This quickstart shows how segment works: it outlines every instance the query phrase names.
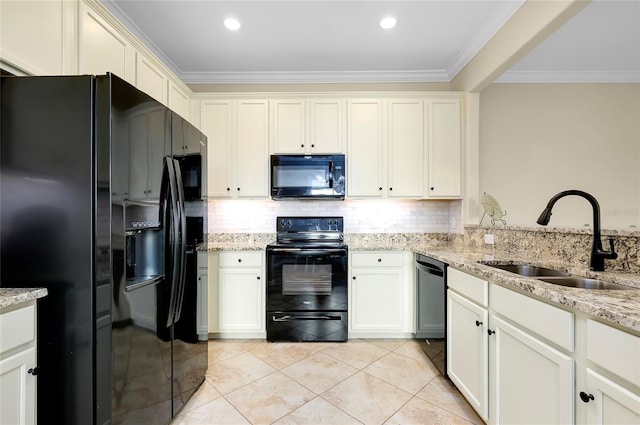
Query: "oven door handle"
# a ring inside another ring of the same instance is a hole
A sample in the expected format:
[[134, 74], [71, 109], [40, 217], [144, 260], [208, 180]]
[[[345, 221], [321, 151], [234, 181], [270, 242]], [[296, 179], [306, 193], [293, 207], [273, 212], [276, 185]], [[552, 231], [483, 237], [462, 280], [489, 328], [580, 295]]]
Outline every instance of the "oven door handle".
[[298, 320], [340, 320], [343, 318], [340, 316], [320, 315], [308, 316], [304, 316], [287, 315], [279, 317], [272, 316], [272, 320], [275, 322], [300, 321]]
[[318, 255], [340, 253], [345, 253], [347, 249], [343, 248], [315, 248], [311, 249], [303, 248], [269, 248], [268, 252], [278, 253], [276, 252], [298, 252], [302, 253], [306, 255]]

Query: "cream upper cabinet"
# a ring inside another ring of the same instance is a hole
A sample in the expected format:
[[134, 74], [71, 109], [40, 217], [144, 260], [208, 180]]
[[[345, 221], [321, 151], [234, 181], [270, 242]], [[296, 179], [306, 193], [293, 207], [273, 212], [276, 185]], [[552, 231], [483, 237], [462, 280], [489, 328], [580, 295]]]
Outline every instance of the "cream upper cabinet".
[[136, 54], [136, 59], [135, 84], [137, 88], [164, 104], [167, 104], [167, 87], [168, 77], [161, 69], [142, 53], [138, 52]]
[[348, 104], [347, 126], [348, 130], [347, 143], [348, 159], [348, 189], [347, 193], [348, 197], [377, 198], [390, 197], [407, 198], [422, 198], [424, 193], [425, 136], [424, 131], [424, 101], [420, 99], [390, 99], [388, 100], [351, 100]]
[[383, 136], [383, 101], [378, 99], [349, 100], [347, 106], [347, 197], [361, 197], [378, 198], [384, 196], [383, 187], [383, 177], [381, 172], [384, 156], [383, 147], [384, 143]]
[[289, 99], [285, 100], [270, 101], [271, 115], [271, 137], [272, 143], [271, 152], [281, 154], [308, 154], [339, 153], [343, 152], [345, 102], [341, 100], [326, 99], [322, 100]]
[[426, 150], [424, 122], [424, 101], [420, 99], [402, 100], [387, 100], [387, 143], [388, 147], [387, 170], [387, 196], [391, 197], [414, 198], [422, 198], [424, 194], [424, 186], [425, 154]]
[[426, 193], [428, 197], [439, 198], [454, 198], [462, 196], [462, 137], [461, 102], [460, 98], [429, 98], [427, 102], [428, 152], [428, 189]]
[[188, 121], [189, 121], [190, 111], [190, 94], [188, 93], [172, 80], [169, 80], [168, 84], [167, 105], [170, 109]]
[[268, 142], [268, 100], [214, 100], [201, 102], [201, 129], [208, 139], [208, 196], [212, 198], [264, 198], [268, 196], [269, 169]]
[[71, 50], [67, 44], [67, 30], [73, 23], [74, 11], [75, 4], [69, 1], [57, 0], [50, 1], [0, 1], [0, 57], [3, 62], [25, 73], [36, 75], [58, 75], [68, 73], [75, 73], [75, 69], [68, 68], [65, 64], [65, 55], [67, 50]]
[[110, 72], [131, 83], [135, 84], [135, 66], [136, 54], [135, 49], [129, 42], [125, 36], [117, 30], [97, 12], [82, 2], [81, 7], [79, 47], [79, 73], [84, 74], [91, 74], [100, 75]]

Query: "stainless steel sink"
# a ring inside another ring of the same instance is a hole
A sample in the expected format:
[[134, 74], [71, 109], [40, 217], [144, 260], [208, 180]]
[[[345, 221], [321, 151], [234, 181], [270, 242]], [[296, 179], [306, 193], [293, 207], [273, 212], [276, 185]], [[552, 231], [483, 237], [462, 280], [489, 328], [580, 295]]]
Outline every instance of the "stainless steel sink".
[[631, 290], [636, 288], [603, 281], [595, 279], [577, 276], [568, 276], [564, 277], [538, 277], [537, 279], [545, 282], [564, 286], [584, 289], [607, 290]]
[[542, 281], [553, 284], [575, 288], [601, 290], [625, 290], [638, 289], [627, 286], [590, 278], [583, 277], [574, 275], [558, 270], [526, 264], [491, 264], [487, 262], [480, 262], [483, 264], [522, 276], [533, 278]]
[[486, 264], [492, 267], [496, 268], [527, 277], [552, 276], [569, 276], [569, 274], [562, 271], [536, 266], [525, 264]]

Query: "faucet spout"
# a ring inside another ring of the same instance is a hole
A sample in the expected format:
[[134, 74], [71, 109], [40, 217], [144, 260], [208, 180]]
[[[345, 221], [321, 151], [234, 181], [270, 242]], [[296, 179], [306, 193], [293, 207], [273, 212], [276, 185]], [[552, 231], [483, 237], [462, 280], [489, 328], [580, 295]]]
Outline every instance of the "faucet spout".
[[546, 225], [549, 223], [552, 209], [556, 202], [563, 197], [572, 195], [579, 196], [585, 199], [591, 204], [593, 211], [593, 225], [594, 229], [593, 236], [593, 242], [590, 261], [590, 269], [594, 271], [604, 271], [604, 259], [617, 259], [617, 254], [614, 250], [613, 240], [609, 239], [610, 247], [610, 251], [605, 251], [602, 246], [601, 236], [600, 213], [600, 208], [596, 198], [588, 193], [578, 190], [567, 190], [554, 195], [549, 201], [547, 205], [538, 218], [537, 223], [541, 225]]

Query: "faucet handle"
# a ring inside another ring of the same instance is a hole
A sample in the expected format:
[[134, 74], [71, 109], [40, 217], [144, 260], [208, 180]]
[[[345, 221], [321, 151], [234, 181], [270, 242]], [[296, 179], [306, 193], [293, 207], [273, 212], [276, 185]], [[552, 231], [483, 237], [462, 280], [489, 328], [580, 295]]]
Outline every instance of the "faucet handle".
[[609, 254], [611, 255], [611, 259], [613, 259], [617, 258], [617, 253], [615, 252], [614, 245], [614, 240], [613, 238], [609, 238], [609, 242], [610, 250]]

